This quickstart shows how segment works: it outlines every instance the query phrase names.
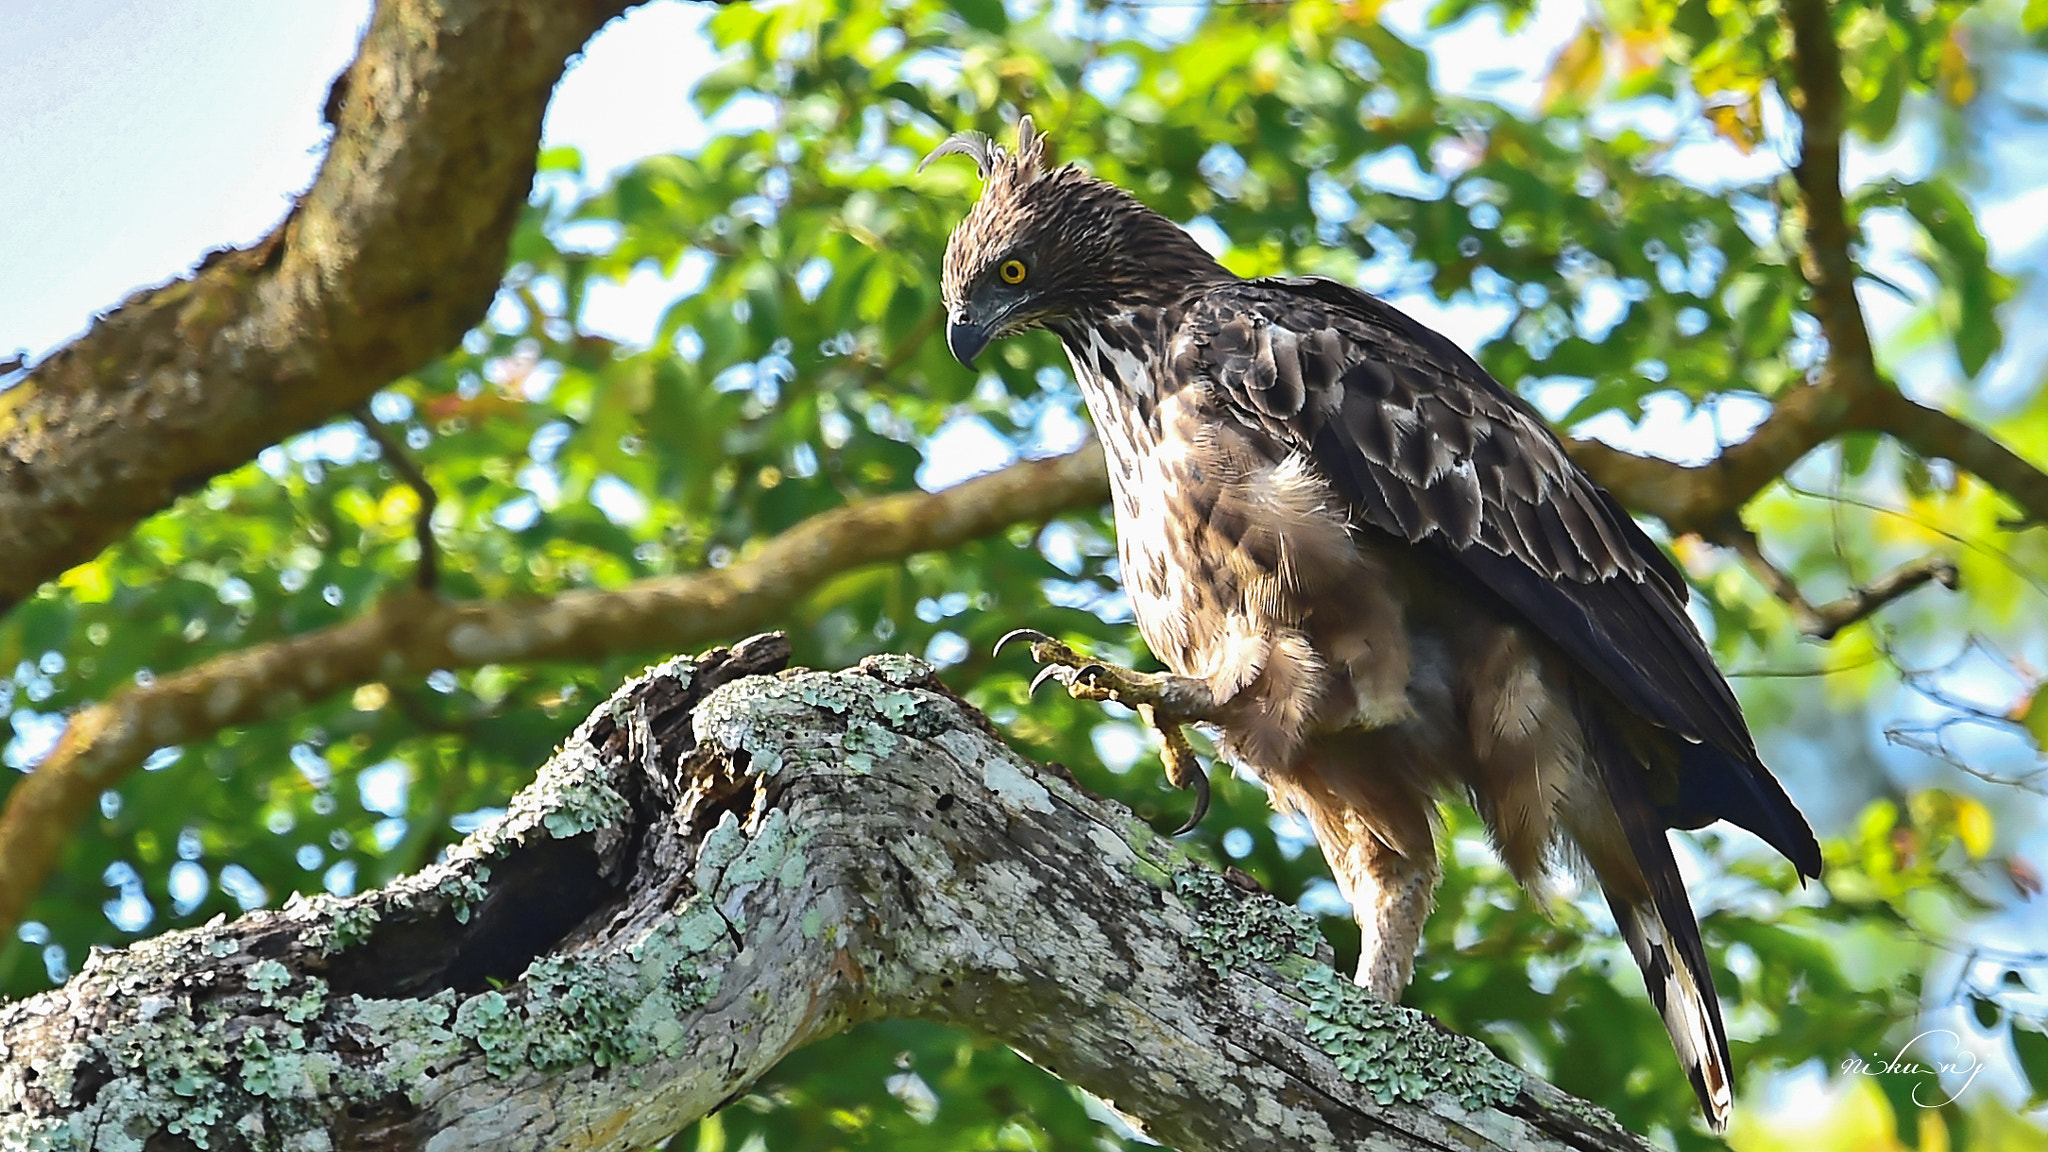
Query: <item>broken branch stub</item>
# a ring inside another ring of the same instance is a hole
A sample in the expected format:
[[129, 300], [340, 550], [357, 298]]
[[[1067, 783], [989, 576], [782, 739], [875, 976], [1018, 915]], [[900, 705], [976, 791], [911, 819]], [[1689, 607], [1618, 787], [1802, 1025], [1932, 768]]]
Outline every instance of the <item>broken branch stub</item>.
[[600, 706], [500, 819], [421, 872], [354, 898], [315, 897], [95, 956], [67, 986], [0, 1009], [0, 1149], [143, 1149], [176, 1138], [210, 1148], [644, 1148], [736, 1097], [789, 1051], [870, 1018], [918, 1017], [982, 1030], [1119, 1107], [1152, 1135], [1180, 1148], [1648, 1148], [1599, 1110], [1565, 1096], [1411, 1011], [1377, 1003], [1330, 969], [1328, 949], [1305, 914], [1208, 871], [1120, 806], [1097, 799], [1007, 749], [988, 722], [910, 657], [876, 658], [841, 673], [781, 672], [788, 645], [775, 635], [652, 669]]

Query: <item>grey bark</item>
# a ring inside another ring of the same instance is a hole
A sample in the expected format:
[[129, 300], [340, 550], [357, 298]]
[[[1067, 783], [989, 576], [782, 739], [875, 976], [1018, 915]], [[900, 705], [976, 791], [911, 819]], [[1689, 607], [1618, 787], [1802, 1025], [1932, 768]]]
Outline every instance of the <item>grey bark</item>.
[[1612, 1120], [1412, 1011], [1374, 1001], [1330, 969], [1328, 950], [1304, 914], [1203, 868], [1128, 812], [1010, 751], [987, 721], [909, 657], [877, 658], [840, 673], [777, 672], [788, 652], [780, 637], [760, 638], [651, 670], [600, 706], [499, 820], [420, 873], [348, 900], [321, 896], [95, 956], [66, 987], [0, 1008], [0, 1149], [621, 1149], [648, 1146], [736, 1097], [789, 1051], [866, 1019], [912, 1016], [980, 1029], [1115, 1105], [1155, 1138], [1184, 1149], [1647, 1149]]

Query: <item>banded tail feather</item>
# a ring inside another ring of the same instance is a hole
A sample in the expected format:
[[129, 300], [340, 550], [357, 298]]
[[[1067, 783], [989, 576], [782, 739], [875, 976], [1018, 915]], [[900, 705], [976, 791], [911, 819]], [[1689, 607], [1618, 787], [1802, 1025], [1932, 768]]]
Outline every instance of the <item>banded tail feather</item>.
[[1677, 923], [1666, 920], [1653, 903], [1627, 905], [1610, 897], [1610, 904], [1622, 934], [1643, 974], [1651, 1000], [1659, 1010], [1677, 1056], [1692, 1085], [1708, 1121], [1717, 1133], [1727, 1129], [1732, 1107], [1732, 1067], [1717, 996], [1704, 963], [1704, 953], [1690, 909], [1683, 910]]
[[1579, 712], [1588, 752], [1606, 782], [1608, 795], [1629, 850], [1623, 867], [1596, 859], [1594, 867], [1620, 930], [1642, 972], [1649, 997], [1659, 1011], [1681, 1065], [1691, 1083], [1709, 1123], [1717, 1133], [1727, 1129], [1732, 1108], [1732, 1064], [1722, 1016], [1702, 937], [1660, 814], [1647, 793], [1648, 767], [1627, 746], [1597, 707], [1581, 697]]

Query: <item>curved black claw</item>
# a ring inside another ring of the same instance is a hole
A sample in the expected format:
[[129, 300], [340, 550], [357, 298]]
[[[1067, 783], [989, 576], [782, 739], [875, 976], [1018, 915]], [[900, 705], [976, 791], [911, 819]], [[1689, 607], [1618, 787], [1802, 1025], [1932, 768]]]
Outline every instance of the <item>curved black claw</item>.
[[1188, 787], [1195, 795], [1194, 808], [1186, 823], [1171, 835], [1178, 837], [1192, 831], [1201, 823], [1210, 807], [1211, 799], [1211, 789], [1207, 774], [1198, 768], [1191, 778]]
[[991, 655], [1000, 655], [1006, 645], [1014, 640], [1023, 639], [1030, 643], [1051, 642], [1053, 638], [1039, 630], [1028, 628], [1018, 628], [1007, 633], [996, 642]]
[[1060, 677], [1066, 670], [1063, 665], [1049, 664], [1042, 667], [1030, 682], [1027, 691], [1027, 696], [1034, 696], [1039, 687], [1048, 679]]

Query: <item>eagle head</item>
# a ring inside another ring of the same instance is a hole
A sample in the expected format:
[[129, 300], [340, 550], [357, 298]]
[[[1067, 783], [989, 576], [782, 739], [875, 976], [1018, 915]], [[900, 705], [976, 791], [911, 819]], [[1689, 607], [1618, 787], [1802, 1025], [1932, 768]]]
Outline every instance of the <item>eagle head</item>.
[[942, 287], [948, 315], [947, 346], [968, 367], [991, 341], [1033, 329], [1051, 328], [1065, 336], [1077, 333], [1095, 318], [1128, 308], [1176, 283], [1194, 283], [1176, 271], [1201, 273], [1194, 280], [1227, 275], [1185, 232], [1120, 189], [1070, 164], [1053, 168], [1047, 158], [1047, 140], [1027, 114], [1019, 120], [1017, 147], [1010, 152], [979, 132], [958, 133], [942, 143], [919, 165], [919, 171], [941, 155], [960, 154], [972, 157], [984, 182], [983, 194], [952, 234], [944, 257]]

